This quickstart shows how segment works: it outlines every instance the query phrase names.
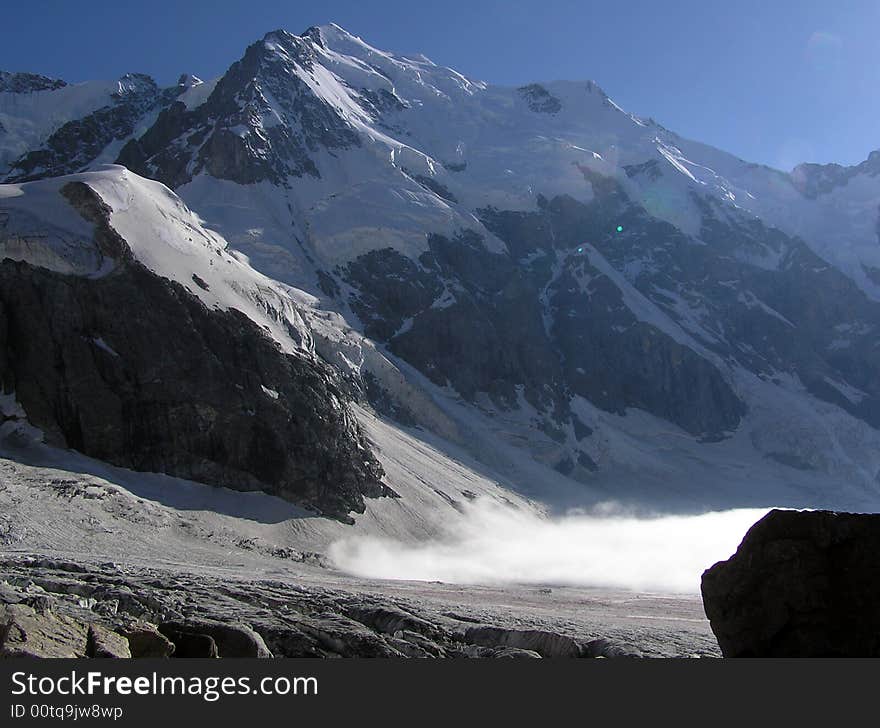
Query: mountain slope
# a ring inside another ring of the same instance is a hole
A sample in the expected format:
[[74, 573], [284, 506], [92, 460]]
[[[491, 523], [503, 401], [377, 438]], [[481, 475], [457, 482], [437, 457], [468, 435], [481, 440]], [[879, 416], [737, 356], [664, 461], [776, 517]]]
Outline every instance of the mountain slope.
[[[250, 46], [220, 79], [174, 92], [163, 90], [126, 135], [95, 132], [93, 142], [78, 144], [77, 166], [98, 166], [112, 150], [127, 168], [168, 185], [223, 239], [273, 282], [247, 283], [273, 292], [251, 298], [248, 316], [269, 326], [281, 345], [317, 351], [387, 417], [464, 447], [527, 493], [579, 505], [607, 498], [664, 504], [875, 503], [880, 485], [880, 362], [875, 340], [880, 317], [880, 246], [877, 239], [880, 183], [873, 157], [854, 168], [802, 166], [787, 174], [748, 163], [623, 111], [593, 82], [534, 83], [513, 90], [471, 81], [424, 58], [382, 52], [333, 24], [297, 35], [276, 30]], [[26, 99], [62, 94], [63, 88], [0, 94], [0, 121], [24, 126]], [[44, 140], [18, 157], [8, 175], [53, 176], [59, 170], [38, 164], [55, 142]], [[210, 266], [196, 274], [207, 288], [176, 278], [202, 299], [218, 290]], [[133, 213], [130, 232], [134, 240], [143, 222]], [[268, 319], [258, 312], [268, 299]]]
[[120, 167], [103, 172], [0, 188], [4, 210], [0, 246], [4, 259], [0, 267], [0, 376], [4, 393], [13, 397], [31, 425], [43, 431], [47, 441], [124, 467], [165, 473], [244, 490], [265, 490], [340, 519], [350, 520], [348, 511], [364, 511], [363, 497], [393, 494], [380, 480], [383, 474], [350, 410], [350, 399], [335, 374], [310, 351], [308, 336], [292, 302], [279, 289], [228, 254], [222, 241], [202, 229], [188, 210], [162, 185], [138, 179]]

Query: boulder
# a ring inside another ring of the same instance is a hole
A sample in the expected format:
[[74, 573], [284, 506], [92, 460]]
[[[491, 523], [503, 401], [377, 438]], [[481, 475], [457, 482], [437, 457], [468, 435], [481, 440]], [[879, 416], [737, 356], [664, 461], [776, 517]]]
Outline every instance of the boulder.
[[75, 619], [48, 611], [41, 613], [26, 605], [20, 604], [0, 606], [0, 657], [61, 658], [85, 657], [87, 653], [88, 627]]
[[508, 629], [489, 626], [481, 626], [467, 628], [464, 633], [464, 640], [471, 644], [487, 647], [498, 648], [512, 648], [534, 652], [544, 658], [559, 657], [580, 657], [584, 654], [581, 645], [572, 637], [552, 632], [541, 630]]
[[89, 657], [98, 658], [115, 658], [120, 659], [132, 657], [128, 639], [123, 636], [96, 623], [91, 623], [88, 629], [88, 636], [87, 653]]
[[219, 652], [216, 642], [210, 635], [202, 633], [194, 628], [176, 627], [169, 624], [163, 624], [159, 626], [159, 631], [173, 643], [175, 648], [173, 656], [177, 658], [219, 658]]
[[167, 622], [160, 625], [159, 629], [177, 643], [172, 634], [194, 633], [208, 636], [214, 641], [219, 657], [224, 658], [273, 658], [272, 653], [266, 645], [261, 635], [247, 625], [221, 622], [207, 619], [188, 619], [182, 622]]
[[880, 516], [824, 511], [772, 511], [750, 528], [734, 556], [709, 568], [702, 576], [702, 592], [705, 611], [724, 657], [880, 657]]
[[322, 612], [317, 614], [302, 617], [296, 626], [300, 631], [313, 638], [327, 654], [345, 657], [402, 657], [402, 653], [388, 645], [382, 637], [359, 622], [344, 616], [330, 612]]
[[124, 628], [121, 632], [128, 640], [132, 658], [164, 658], [171, 657], [175, 650], [175, 645], [152, 624], [145, 622], [136, 622]]
[[393, 635], [398, 632], [404, 630], [417, 633], [429, 637], [436, 637], [440, 635], [441, 631], [437, 626], [426, 620], [416, 616], [395, 606], [356, 605], [348, 608], [344, 613], [349, 617], [381, 633]]
[[603, 638], [598, 638], [587, 642], [583, 644], [583, 649], [585, 656], [595, 658], [619, 658], [623, 657], [634, 658], [640, 658], [644, 657], [643, 653], [636, 647]]

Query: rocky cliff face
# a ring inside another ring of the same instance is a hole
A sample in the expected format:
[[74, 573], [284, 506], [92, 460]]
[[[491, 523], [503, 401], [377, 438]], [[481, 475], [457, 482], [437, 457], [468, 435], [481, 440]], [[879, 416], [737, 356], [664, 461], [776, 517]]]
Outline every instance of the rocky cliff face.
[[36, 91], [53, 90], [63, 87], [67, 85], [65, 81], [58, 79], [54, 79], [38, 74], [0, 71], [0, 93], [31, 93]]
[[868, 158], [859, 164], [851, 166], [845, 166], [837, 164], [817, 164], [807, 163], [799, 165], [792, 171], [791, 177], [798, 190], [805, 196], [812, 199], [828, 194], [836, 188], [845, 186], [852, 180], [864, 175], [874, 178], [880, 175], [880, 150], [875, 150], [869, 154]]
[[308, 40], [279, 30], [249, 47], [241, 60], [233, 64], [216, 86], [205, 103], [190, 112], [182, 103], [174, 104], [162, 113], [153, 127], [140, 138], [131, 140], [121, 152], [118, 161], [139, 174], [160, 180], [172, 187], [178, 187], [202, 172], [217, 178], [248, 184], [266, 180], [283, 185], [289, 176], [321, 176], [311, 156], [323, 149], [336, 150], [360, 145], [360, 140], [351, 127], [323, 100], [315, 98], [302, 75], [315, 69], [314, 48]]
[[95, 228], [93, 243], [113, 271], [96, 277], [58, 273], [24, 261], [4, 260], [0, 265], [0, 380], [5, 393], [13, 392], [32, 425], [41, 429], [49, 441], [133, 470], [155, 471], [240, 490], [264, 490], [340, 520], [351, 521], [350, 512], [364, 512], [364, 499], [391, 493], [381, 482], [382, 472], [350, 411], [349, 401], [332, 370], [315, 359], [286, 353], [251, 320], [237, 310], [212, 310], [179, 284], [157, 276], [134, 258], [128, 245], [109, 224], [109, 209], [85, 183], [71, 182], [62, 193]]
[[[175, 88], [160, 90], [153, 79], [143, 74], [127, 74], [119, 80], [117, 90], [111, 94], [111, 103], [83, 117], [65, 123], [52, 133], [40, 148], [32, 150], [15, 162], [8, 176], [9, 181], [25, 181], [68, 174], [83, 170], [99, 156], [103, 150], [114, 142], [122, 142], [132, 134], [138, 121], [150, 112], [169, 104], [181, 90]], [[42, 90], [53, 90], [59, 86], [43, 84]]]

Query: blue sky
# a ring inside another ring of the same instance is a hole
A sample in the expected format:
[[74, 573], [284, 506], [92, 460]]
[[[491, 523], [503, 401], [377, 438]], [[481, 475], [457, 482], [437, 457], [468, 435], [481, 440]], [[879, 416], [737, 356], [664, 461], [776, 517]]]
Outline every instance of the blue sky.
[[469, 76], [493, 83], [515, 85], [538, 80], [594, 78], [623, 108], [654, 119], [685, 136], [719, 146], [746, 159], [786, 169], [801, 161], [856, 163], [880, 146], [880, 2], [876, 0], [726, 0], [634, 2], [455, 0], [428, 5], [424, 0], [327, 0], [304, 2], [277, 0], [164, 0], [71, 2], [66, 0], [36, 0], [5, 4], [0, 69], [34, 71], [75, 81], [116, 77], [127, 71], [143, 71], [170, 85], [183, 71], [210, 78], [222, 73], [250, 43], [275, 27], [301, 32], [309, 26], [334, 21], [377, 47], [403, 53], [422, 53]]

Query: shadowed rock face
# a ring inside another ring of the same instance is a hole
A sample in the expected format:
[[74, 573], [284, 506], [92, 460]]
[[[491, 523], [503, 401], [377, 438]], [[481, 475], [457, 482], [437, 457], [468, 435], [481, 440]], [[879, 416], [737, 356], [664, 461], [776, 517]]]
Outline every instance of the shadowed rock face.
[[128, 74], [120, 79], [121, 90], [113, 94], [112, 103], [99, 109], [88, 115], [65, 123], [48, 138], [42, 148], [30, 151], [15, 163], [8, 177], [9, 181], [21, 182], [73, 173], [85, 168], [112, 142], [124, 140], [132, 134], [138, 121], [151, 110], [166, 107], [180, 92], [180, 88], [160, 90], [152, 78], [141, 74]]
[[0, 71], [0, 92], [7, 93], [29, 93], [47, 90], [55, 90], [63, 87], [67, 85], [65, 81], [31, 73], [13, 72]]
[[867, 159], [857, 165], [851, 166], [844, 166], [837, 164], [822, 164], [806, 163], [798, 165], [789, 175], [795, 188], [799, 190], [806, 198], [815, 199], [820, 196], [832, 192], [835, 188], [847, 185], [851, 179], [861, 174], [876, 176], [880, 173], [880, 150], [875, 150], [870, 153]]
[[[617, 182], [583, 170], [593, 189], [594, 199], [588, 204], [567, 197], [539, 198], [537, 212], [514, 212], [488, 208], [480, 211], [481, 221], [507, 244], [511, 253], [545, 291], [552, 336], [561, 342], [573, 391], [614, 412], [630, 405], [643, 408], [705, 437], [735, 428], [744, 409], [717, 370], [719, 361], [737, 365], [765, 379], [784, 371], [794, 373], [812, 395], [838, 406], [876, 428], [880, 422], [880, 384], [874, 373], [880, 366], [875, 330], [880, 308], [841, 273], [825, 264], [802, 242], [756, 220], [730, 220], [710, 198], [693, 196], [701, 215], [700, 243], [631, 201]], [[638, 322], [622, 296], [621, 281], [687, 330], [698, 346], [715, 355], [713, 361], [652, 331], [649, 322]], [[601, 380], [592, 369], [622, 379], [619, 385]], [[762, 259], [778, 259], [778, 266], [760, 265]], [[606, 357], [614, 366], [596, 367]]]
[[530, 110], [539, 113], [555, 114], [562, 109], [562, 103], [542, 86], [538, 84], [532, 84], [518, 88], [520, 94], [525, 100]]
[[0, 262], [0, 381], [4, 392], [14, 392], [32, 424], [43, 430], [48, 440], [123, 467], [159, 472], [240, 490], [262, 490], [349, 522], [349, 511], [364, 512], [364, 497], [379, 497], [390, 491], [379, 481], [384, 473], [370, 451], [331, 369], [317, 360], [283, 353], [252, 321], [238, 311], [212, 311], [180, 285], [157, 276], [132, 259], [126, 244], [108, 225], [102, 201], [83, 184], [66, 192], [87, 219], [97, 222], [96, 245], [118, 263], [114, 271], [100, 279], [63, 275], [14, 260]]
[[[638, 321], [625, 302], [619, 286], [591, 264], [588, 258], [567, 247], [554, 248], [550, 222], [528, 213], [495, 214], [496, 232], [508, 243], [510, 254], [490, 252], [475, 233], [464, 233], [451, 240], [439, 235], [428, 236], [429, 249], [416, 262], [390, 249], [371, 251], [349, 264], [342, 275], [358, 292], [351, 301], [369, 336], [388, 343], [389, 348], [442, 386], [449, 383], [471, 402], [483, 391], [502, 409], [518, 407], [518, 394], [560, 425], [570, 420], [569, 400], [579, 394], [608, 411], [624, 413], [627, 407], [638, 407], [676, 423], [690, 433], [711, 440], [736, 427], [745, 408], [715, 365], [648, 323]], [[544, 248], [529, 247], [524, 240], [545, 242]]]
[[724, 657], [880, 657], [880, 514], [855, 514], [824, 511], [801, 512], [773, 510], [750, 529], [733, 558], [716, 564], [703, 574], [702, 591], [705, 610]]

